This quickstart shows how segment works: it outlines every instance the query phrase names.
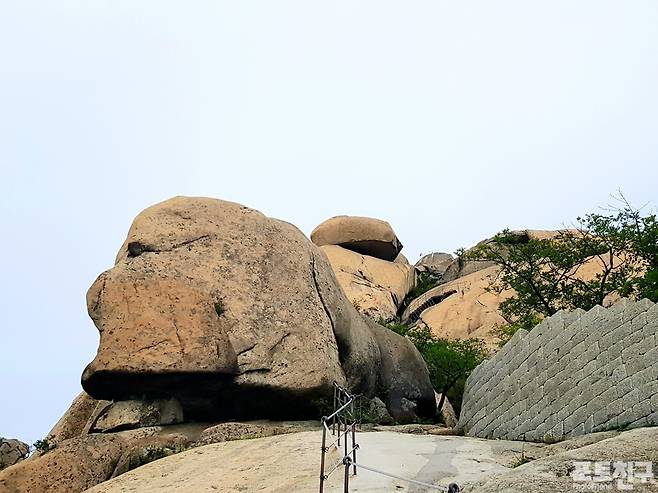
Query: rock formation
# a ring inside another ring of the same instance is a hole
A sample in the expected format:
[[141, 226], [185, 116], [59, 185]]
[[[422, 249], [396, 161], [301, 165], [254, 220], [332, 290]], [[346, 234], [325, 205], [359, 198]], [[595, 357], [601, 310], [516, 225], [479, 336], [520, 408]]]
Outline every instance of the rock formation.
[[424, 256], [414, 265], [419, 272], [428, 272], [432, 275], [438, 278], [442, 278], [447, 269], [454, 263], [454, 258], [451, 254], [439, 252], [435, 252]]
[[[102, 273], [87, 292], [88, 311], [101, 336], [97, 354], [82, 374], [83, 391], [48, 435], [49, 449], [0, 473], [0, 491], [79, 492], [158, 457], [201, 443], [210, 443], [243, 432], [257, 436], [294, 431], [296, 426], [214, 424], [224, 419], [252, 418], [317, 419], [333, 394], [333, 381], [371, 399], [379, 397], [394, 420], [411, 421], [435, 415], [435, 401], [427, 367], [415, 347], [405, 338], [360, 315], [346, 298], [323, 250], [311, 243], [296, 227], [237, 204], [214, 199], [177, 197], [146, 209], [136, 217], [111, 269]], [[359, 257], [376, 283], [398, 302], [413, 279], [413, 268], [407, 264], [385, 261], [344, 250], [343, 255]], [[379, 241], [354, 244], [395, 259], [401, 246], [386, 223], [374, 221], [369, 226], [379, 233]], [[184, 422], [206, 420], [211, 424], [195, 425]], [[342, 247], [324, 247], [332, 255]]]
[[390, 262], [370, 256], [357, 253], [339, 246], [328, 245], [320, 247], [327, 256], [338, 281], [348, 299], [360, 313], [374, 320], [391, 320], [396, 316], [398, 309], [408, 292], [413, 288], [415, 281], [415, 273], [413, 267], [400, 261]]
[[[409, 324], [420, 323], [427, 325], [435, 336], [462, 339], [477, 337], [484, 340], [492, 350], [497, 349], [498, 338], [490, 333], [496, 325], [503, 325], [507, 323], [499, 311], [499, 304], [514, 293], [510, 290], [498, 293], [488, 290], [499, 273], [498, 267], [489, 261], [465, 261], [456, 257], [445, 269], [442, 275], [434, 274], [443, 283], [424, 293], [409, 303], [401, 315], [402, 322]], [[560, 231], [532, 230], [520, 230], [509, 232], [520, 244], [531, 239], [549, 239], [556, 236]], [[599, 260], [594, 258], [579, 268], [577, 277], [586, 281], [592, 279], [604, 269]], [[417, 265], [422, 270], [429, 271], [421, 259]], [[617, 297], [611, 296], [604, 301], [610, 305]], [[492, 241], [488, 238], [478, 244]], [[428, 261], [431, 262], [433, 258], [430, 254]], [[441, 254], [431, 254], [437, 256]]]
[[92, 398], [85, 392], [81, 392], [74, 400], [69, 408], [53, 427], [48, 435], [54, 442], [65, 440], [81, 434], [91, 414], [96, 406], [97, 401]]
[[1, 470], [18, 463], [26, 458], [29, 452], [29, 446], [21, 441], [14, 439], [9, 439], [0, 437], [0, 470]]
[[389, 261], [394, 261], [402, 249], [402, 245], [389, 223], [378, 219], [353, 216], [336, 216], [325, 221], [315, 228], [311, 234], [311, 239], [316, 246], [337, 245], [356, 252]]
[[130, 463], [131, 458], [139, 455], [148, 456], [149, 450], [152, 455], [163, 453], [166, 449], [181, 450], [193, 442], [184, 434], [165, 430], [161, 428], [142, 428], [138, 430], [133, 430], [116, 433], [86, 435], [62, 441], [52, 450], [33, 456], [26, 460], [6, 469], [0, 473], [0, 491], [15, 493], [78, 493], [129, 470], [140, 464]]
[[[313, 402], [331, 393], [332, 381], [348, 385], [353, 391], [372, 396], [388, 390], [389, 377], [384, 369], [391, 359], [381, 351], [388, 344], [406, 344], [404, 339], [392, 333], [383, 341], [376, 324], [367, 323], [345, 298], [324, 253], [305, 238], [296, 227], [237, 204], [213, 199], [176, 197], [147, 209], [137, 216], [118, 254], [114, 267], [100, 275], [87, 295], [89, 313], [100, 333], [99, 353], [83, 372], [82, 383], [87, 393], [95, 399], [120, 400], [171, 397], [181, 402], [186, 419], [265, 417], [294, 418], [314, 415]], [[424, 363], [418, 354], [408, 350], [394, 362], [404, 372], [408, 367], [414, 376], [387, 399], [395, 418], [401, 398], [413, 402], [421, 416], [429, 408], [423, 399], [434, 400]], [[381, 228], [381, 243], [387, 242], [399, 251], [397, 238], [377, 222], [371, 228]]]
[[490, 346], [494, 347], [497, 339], [490, 333], [494, 325], [507, 323], [498, 310], [499, 303], [511, 295], [511, 290], [498, 294], [487, 289], [495, 279], [498, 269], [494, 266], [479, 270], [440, 285], [428, 291], [412, 301], [405, 310], [402, 316], [402, 321], [406, 323], [422, 323], [428, 326], [437, 337], [464, 339], [477, 337], [486, 341]]
[[103, 408], [90, 425], [90, 432], [108, 432], [153, 426], [178, 424], [183, 422], [183, 412], [180, 404], [176, 399], [170, 398], [168, 399], [128, 400], [115, 402]]

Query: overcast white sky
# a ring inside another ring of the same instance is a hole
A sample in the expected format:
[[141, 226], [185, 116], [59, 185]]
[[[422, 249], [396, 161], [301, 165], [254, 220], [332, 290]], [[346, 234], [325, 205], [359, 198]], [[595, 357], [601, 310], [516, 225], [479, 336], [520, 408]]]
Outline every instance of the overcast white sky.
[[0, 434], [30, 442], [44, 436], [80, 390], [80, 373], [96, 352], [98, 333], [86, 314], [85, 292], [99, 273], [110, 267], [133, 217], [144, 207], [174, 195], [201, 195], [233, 200], [294, 223], [307, 233], [324, 218], [343, 213], [384, 218], [392, 223], [413, 262], [421, 252], [448, 251], [470, 245], [504, 227], [555, 228], [610, 201], [608, 196], [620, 187], [634, 203], [656, 202], [658, 181], [658, 4], [655, 0], [581, 1], [282, 1], [5, 1], [0, 2], [0, 393]]

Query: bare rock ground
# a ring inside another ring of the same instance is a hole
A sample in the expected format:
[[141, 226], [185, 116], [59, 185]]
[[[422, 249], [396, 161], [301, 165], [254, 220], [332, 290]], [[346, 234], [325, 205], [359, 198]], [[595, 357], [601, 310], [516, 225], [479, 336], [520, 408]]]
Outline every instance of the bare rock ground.
[[[321, 434], [318, 430], [249, 440], [240, 440], [207, 445], [158, 460], [90, 489], [87, 493], [214, 492], [232, 493], [243, 492], [284, 493], [317, 491], [318, 483]], [[358, 434], [360, 447], [358, 462], [398, 475], [436, 484], [446, 485], [452, 481], [459, 483], [478, 480], [508, 471], [507, 465], [519, 456], [524, 445], [519, 442], [490, 441], [456, 436], [419, 435], [386, 431]], [[350, 481], [350, 492], [419, 492], [425, 489], [361, 469]], [[343, 470], [339, 467], [329, 478], [325, 491], [329, 493], [342, 492]], [[334, 449], [328, 456], [328, 468], [340, 460], [340, 456]]]

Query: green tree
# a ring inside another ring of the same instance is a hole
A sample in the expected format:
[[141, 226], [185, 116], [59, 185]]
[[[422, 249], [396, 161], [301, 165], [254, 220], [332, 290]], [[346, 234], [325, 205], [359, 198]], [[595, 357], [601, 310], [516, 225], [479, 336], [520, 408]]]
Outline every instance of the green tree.
[[425, 347], [422, 353], [427, 364], [433, 386], [442, 394], [437, 410], [441, 410], [447, 396], [457, 387], [460, 402], [466, 380], [470, 374], [487, 356], [486, 346], [482, 340], [478, 339], [457, 340], [441, 339], [432, 339]]
[[[507, 229], [470, 250], [458, 252], [464, 261], [489, 261], [495, 263], [501, 270], [489, 289], [497, 293], [512, 289], [514, 294], [500, 304], [499, 310], [509, 324], [493, 329], [503, 344], [520, 328], [530, 330], [544, 317], [552, 315], [561, 309], [581, 308], [587, 310], [598, 304], [602, 304], [608, 295], [615, 292], [628, 297], [645, 297], [658, 302], [658, 222], [654, 214], [644, 216], [620, 194], [621, 208], [611, 209], [609, 214], [590, 214], [578, 218], [576, 228], [560, 231], [552, 238], [531, 238]], [[581, 274], [585, 264], [596, 265], [596, 275], [586, 277]]]
[[426, 363], [428, 368], [432, 385], [442, 396], [438, 406], [438, 411], [442, 409], [445, 399], [449, 396], [455, 407], [459, 408], [466, 380], [474, 368], [488, 356], [487, 347], [481, 339], [453, 340], [434, 337], [427, 325], [418, 325], [410, 327], [400, 323], [385, 324], [390, 329], [410, 339], [418, 349]]
[[658, 303], [658, 220], [655, 214], [642, 215], [641, 210], [634, 208], [620, 193], [619, 200], [623, 203], [623, 207], [615, 209], [611, 220], [614, 229], [627, 243], [627, 249], [634, 262], [640, 269], [643, 274], [632, 279], [627, 291], [621, 294], [633, 294], [638, 298], [646, 298]]

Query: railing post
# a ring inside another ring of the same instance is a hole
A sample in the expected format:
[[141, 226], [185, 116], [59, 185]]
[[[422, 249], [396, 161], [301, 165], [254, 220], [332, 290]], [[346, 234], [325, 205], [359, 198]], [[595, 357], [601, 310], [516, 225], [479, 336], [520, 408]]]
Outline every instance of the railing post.
[[322, 440], [321, 457], [320, 478], [319, 493], [323, 493], [323, 489], [325, 477], [324, 476], [325, 464], [326, 442], [326, 418], [322, 416]]
[[348, 458], [348, 454], [349, 432], [347, 422], [347, 421], [343, 424], [345, 424], [344, 431], [345, 431], [344, 450], [344, 456]]
[[337, 429], [338, 433], [337, 442], [337, 446], [340, 447], [341, 443], [340, 444], [341, 434], [341, 422], [340, 417], [337, 421]]
[[357, 451], [357, 445], [355, 442], [355, 432], [356, 424], [354, 421], [352, 424], [352, 435], [353, 457], [353, 474], [356, 475], [357, 473], [357, 468], [356, 464], [357, 460], [357, 455], [356, 449]]
[[349, 457], [346, 456], [344, 459], [345, 468], [344, 479], [344, 493], [349, 493], [349, 475], [350, 461]]
[[[334, 382], [333, 391], [333, 412], [335, 412], [337, 408], [336, 403], [337, 405], [337, 387], [336, 382]], [[336, 419], [335, 415], [332, 419], [332, 435], [335, 435], [335, 423]]]

